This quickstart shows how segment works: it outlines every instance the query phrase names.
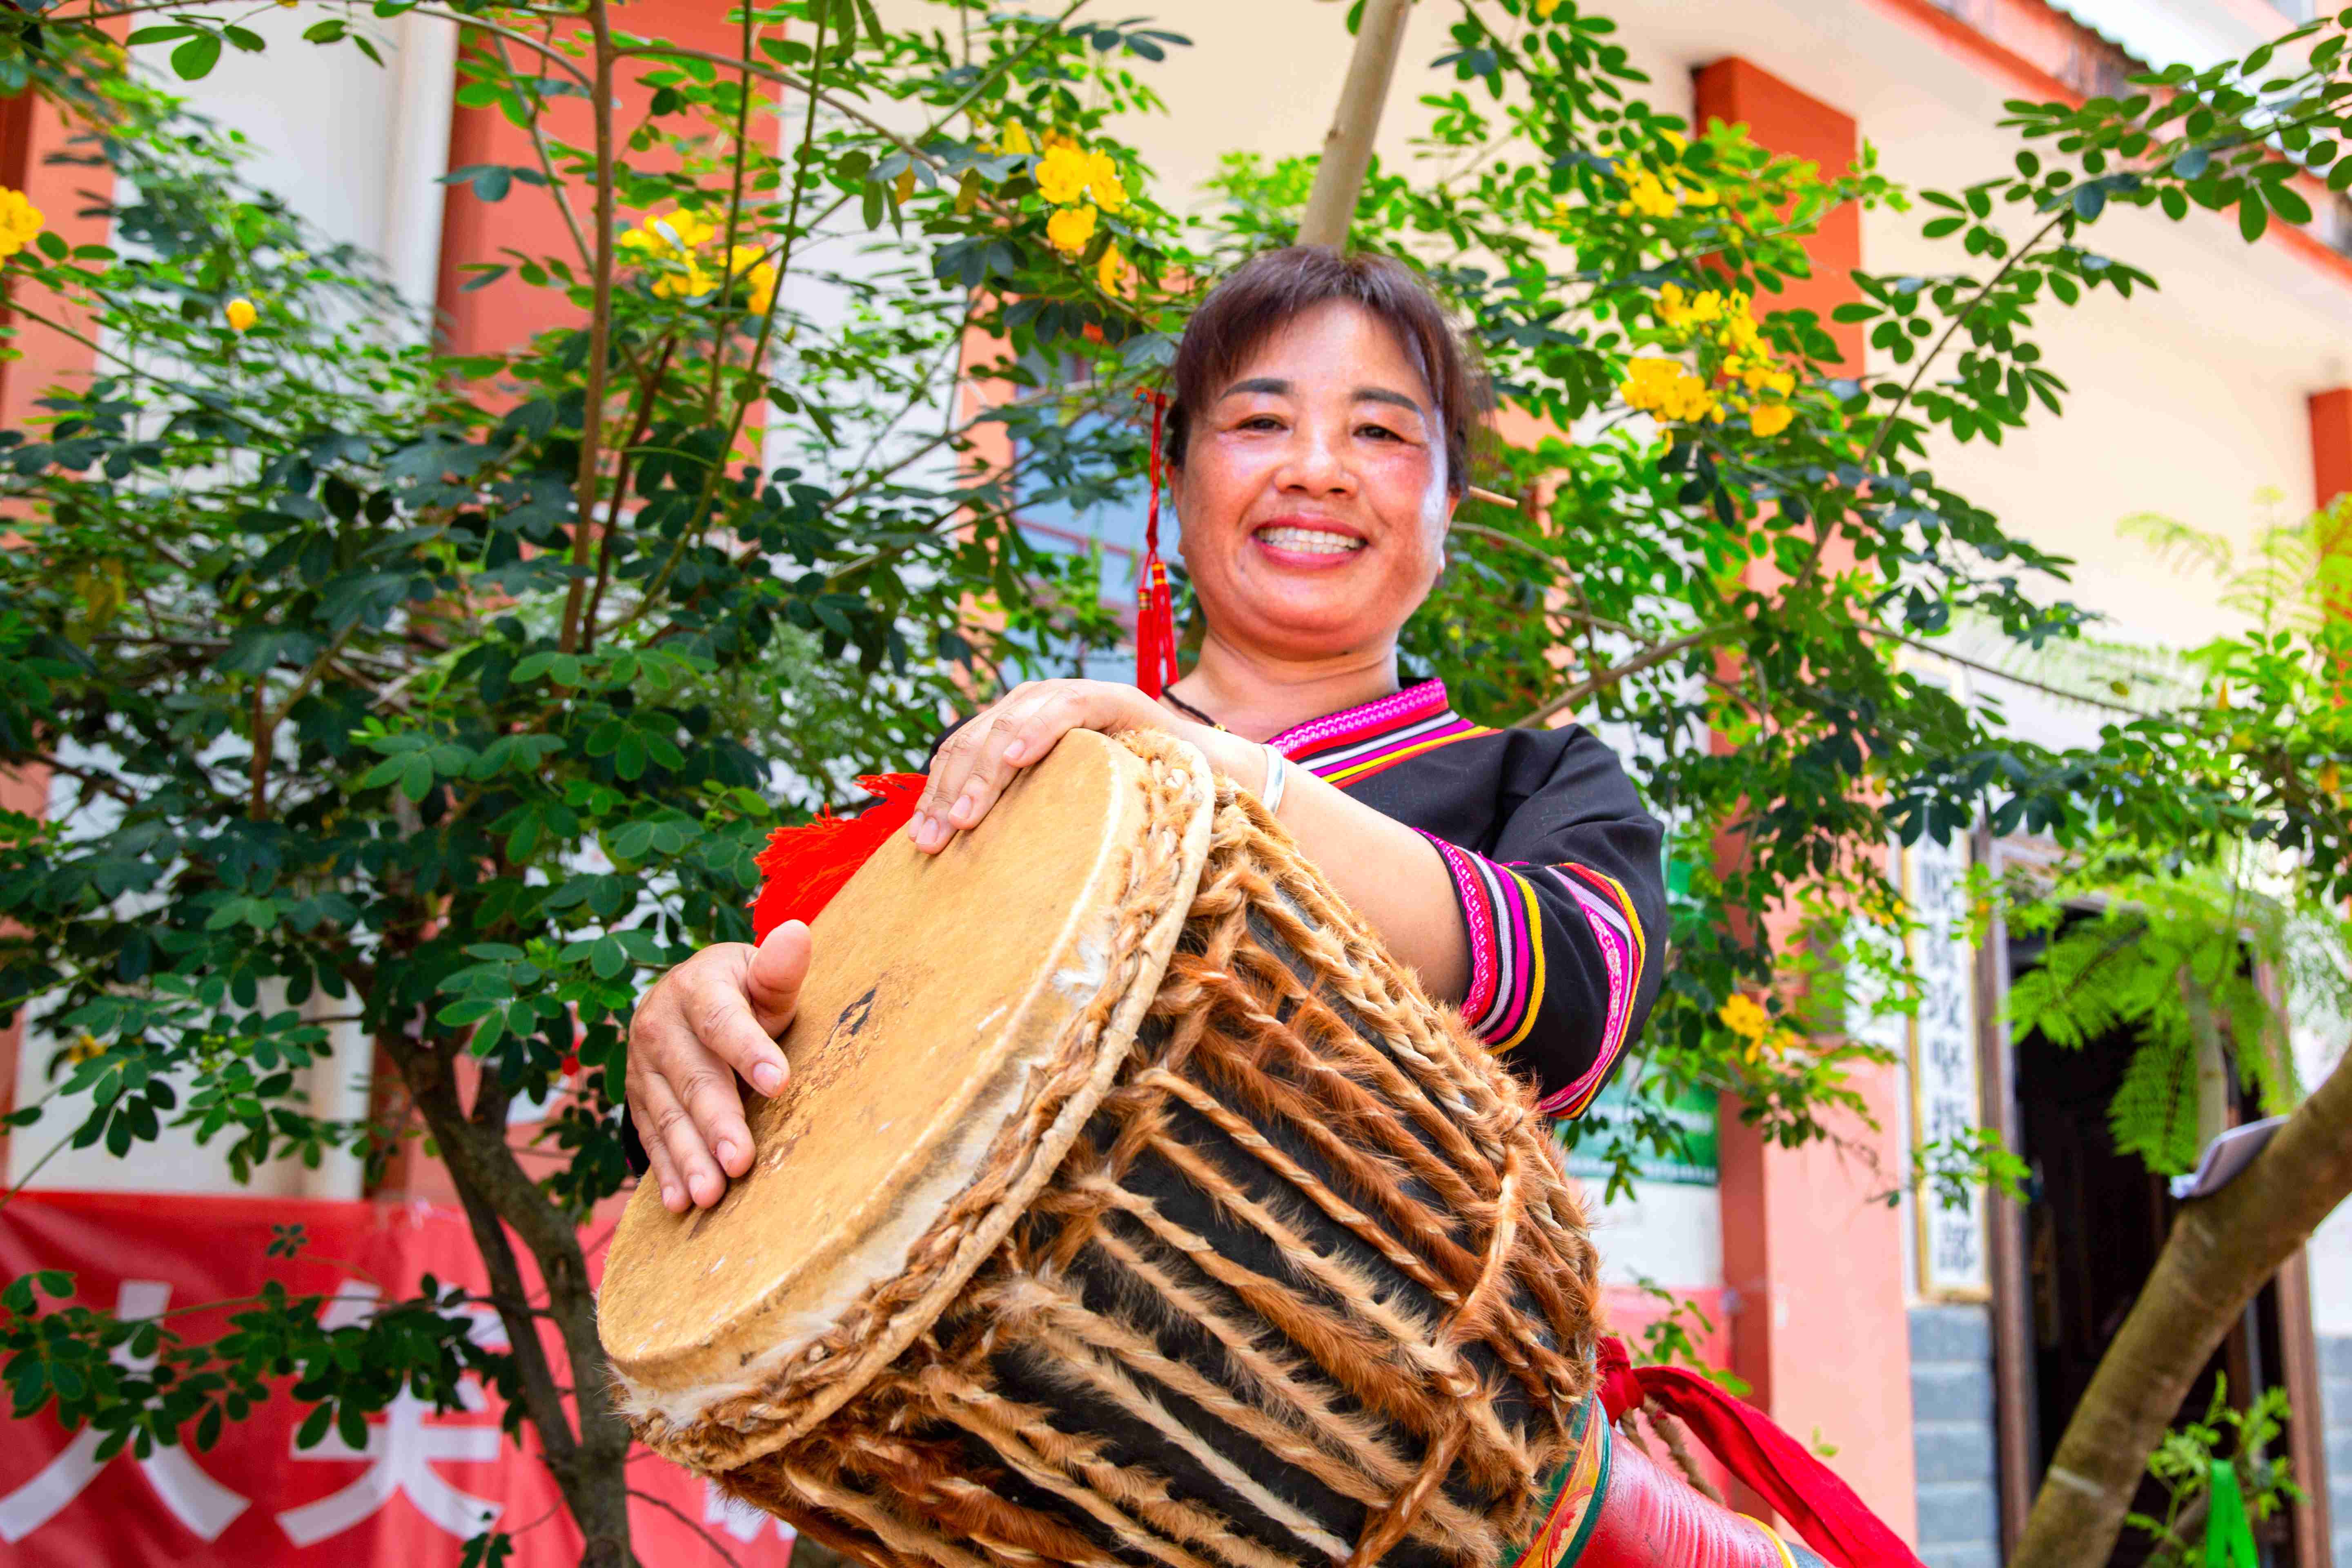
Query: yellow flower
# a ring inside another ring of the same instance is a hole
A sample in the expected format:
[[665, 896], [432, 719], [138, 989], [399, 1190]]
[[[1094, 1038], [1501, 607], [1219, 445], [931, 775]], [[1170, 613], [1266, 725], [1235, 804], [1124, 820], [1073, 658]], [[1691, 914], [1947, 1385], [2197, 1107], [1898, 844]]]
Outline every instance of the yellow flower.
[[1097, 209], [1090, 205], [1067, 208], [1055, 212], [1048, 221], [1047, 237], [1050, 243], [1066, 257], [1074, 257], [1083, 250], [1095, 233], [1097, 218]]
[[1789, 427], [1794, 417], [1794, 410], [1787, 404], [1773, 403], [1759, 405], [1749, 414], [1750, 427], [1757, 436], [1768, 437], [1778, 435]]
[[1628, 379], [1621, 387], [1621, 394], [1630, 406], [1666, 419], [1690, 421], [1711, 417], [1719, 422], [1724, 413], [1705, 383], [1676, 360], [1650, 357], [1633, 359], [1628, 365]]
[[1035, 146], [1025, 128], [1017, 121], [1009, 121], [1003, 125], [998, 149], [1004, 153], [1028, 156], [1035, 152]]
[[917, 176], [912, 164], [899, 173], [895, 184], [896, 199], [902, 205], [910, 200], [916, 189]]
[[2320, 789], [2330, 797], [2339, 796], [2341, 783], [2341, 772], [2338, 763], [2332, 760], [2322, 765], [2317, 773], [2316, 782]]
[[1630, 179], [1627, 199], [1619, 205], [1619, 216], [1632, 216], [1636, 213], [1654, 219], [1662, 219], [1672, 216], [1680, 206], [1679, 197], [1655, 174], [1646, 170], [1638, 170]]
[[66, 1061], [71, 1065], [77, 1065], [104, 1055], [107, 1047], [93, 1035], [84, 1030], [63, 1053]]
[[749, 289], [748, 305], [753, 314], [766, 316], [773, 304], [778, 279], [776, 268], [772, 263], [761, 261], [751, 268], [746, 279]]
[[1045, 153], [1037, 165], [1034, 176], [1040, 193], [1053, 205], [1066, 207], [1074, 205], [1083, 198], [1090, 172], [1087, 157], [1074, 147], [1056, 147]]
[[1059, 150], [1077, 151], [1079, 145], [1076, 138], [1062, 131], [1051, 131], [1045, 135], [1043, 145], [1047, 153]]
[[1535, 0], [1534, 12], [1539, 20], [1549, 20], [1558, 9], [1560, 0]]
[[257, 320], [257, 310], [249, 300], [238, 298], [226, 302], [224, 312], [227, 323], [232, 330], [241, 334], [250, 329]]
[[1116, 292], [1124, 270], [1124, 262], [1117, 245], [1113, 244], [1107, 247], [1097, 267], [1096, 275], [1098, 285], [1107, 293]]
[[689, 257], [686, 260], [682, 271], [671, 271], [655, 281], [651, 291], [659, 299], [688, 299], [709, 293], [717, 287], [717, 281], [702, 267], [697, 258]]
[[1718, 1014], [1719, 1021], [1736, 1036], [1752, 1041], [1760, 1041], [1770, 1028], [1771, 1023], [1767, 1010], [1752, 997], [1744, 994], [1735, 994], [1723, 1005]]
[[1128, 197], [1114, 158], [1108, 153], [1098, 152], [1087, 155], [1088, 186], [1095, 202], [1105, 213], [1118, 213], [1127, 203]]
[[683, 210], [648, 216], [640, 226], [622, 235], [619, 245], [652, 257], [682, 258], [715, 238], [716, 226], [698, 214]]
[[45, 221], [43, 213], [33, 205], [21, 191], [0, 186], [0, 259], [14, 256], [33, 240], [42, 230]]
[[1692, 296], [1674, 283], [1667, 283], [1660, 289], [1659, 314], [1662, 321], [1670, 327], [1684, 328], [1710, 325], [1724, 321], [1734, 300], [1741, 301], [1744, 309], [1745, 296], [1735, 294], [1728, 299], [1719, 290], [1706, 290]]

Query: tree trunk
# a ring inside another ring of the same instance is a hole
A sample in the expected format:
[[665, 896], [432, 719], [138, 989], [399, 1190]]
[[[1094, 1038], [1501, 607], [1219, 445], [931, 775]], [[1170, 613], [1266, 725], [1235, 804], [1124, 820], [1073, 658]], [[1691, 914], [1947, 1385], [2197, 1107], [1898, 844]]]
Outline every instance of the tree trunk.
[[[492, 1070], [484, 1070], [469, 1113], [461, 1102], [452, 1058], [460, 1048], [454, 1041], [418, 1042], [392, 1028], [379, 1037], [429, 1129], [454, 1184], [489, 1276], [491, 1299], [508, 1335], [519, 1378], [518, 1394], [568, 1510], [584, 1536], [583, 1568], [635, 1568], [630, 1542], [625, 1465], [632, 1437], [609, 1398], [612, 1383], [597, 1331], [594, 1301], [576, 1227], [520, 1167], [507, 1142], [508, 1099]], [[546, 1306], [535, 1310], [529, 1300], [509, 1231], [530, 1250], [546, 1292]], [[570, 1387], [560, 1380], [539, 1335], [541, 1318], [554, 1323], [564, 1344]]]
[[1325, 143], [1297, 239], [1299, 243], [1344, 248], [1394, 72], [1412, 0], [1365, 0], [1354, 49], [1338, 108]]
[[2011, 1568], [2086, 1568], [2108, 1559], [2144, 1469], [2194, 1380], [2251, 1299], [2352, 1190], [2352, 1052], [2347, 1052], [2318, 1089], [2286, 1121], [2256, 1161], [2219, 1193], [2184, 1207], [2145, 1286], [2070, 1420], [2033, 1508]]

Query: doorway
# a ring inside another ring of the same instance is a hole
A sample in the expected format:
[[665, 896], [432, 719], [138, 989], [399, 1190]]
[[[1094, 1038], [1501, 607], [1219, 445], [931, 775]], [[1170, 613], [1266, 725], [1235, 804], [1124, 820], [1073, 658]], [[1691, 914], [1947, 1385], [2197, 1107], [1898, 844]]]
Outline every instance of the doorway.
[[[2001, 1412], [2000, 1420], [2026, 1424], [2022, 1447], [2038, 1487], [2068, 1420], [2153, 1268], [2180, 1206], [2138, 1157], [2116, 1152], [2106, 1113], [2137, 1040], [2119, 1030], [2064, 1049], [2035, 1032], [2016, 1038], [2013, 1059], [2017, 1151], [2032, 1169], [2021, 1248], [2027, 1375], [2006, 1381], [2022, 1395], [2023, 1410]], [[2263, 1289], [2193, 1384], [2174, 1425], [2202, 1417], [2220, 1377], [2226, 1376], [2231, 1405], [2244, 1409], [2260, 1388], [2284, 1384], [2286, 1361], [2279, 1289], [2275, 1280]], [[2255, 1528], [2262, 1568], [2294, 1568], [2299, 1560], [2296, 1510], [2286, 1510]], [[2145, 1532], [2127, 1528], [2106, 1568], [2143, 1568], [2153, 1546]], [[2167, 1509], [2164, 1488], [2145, 1477], [2132, 1510], [2162, 1518]], [[2020, 974], [2038, 961], [2042, 941], [2013, 940], [2009, 943], [2010, 974]], [[2231, 1122], [2248, 1114], [2233, 1078]]]

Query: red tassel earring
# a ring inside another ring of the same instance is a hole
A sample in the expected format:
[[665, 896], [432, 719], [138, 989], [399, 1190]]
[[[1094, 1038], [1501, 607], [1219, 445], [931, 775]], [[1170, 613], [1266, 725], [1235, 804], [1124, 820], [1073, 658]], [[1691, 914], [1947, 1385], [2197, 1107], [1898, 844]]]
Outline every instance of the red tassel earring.
[[1152, 426], [1149, 467], [1150, 488], [1143, 558], [1139, 571], [1137, 637], [1137, 685], [1155, 701], [1179, 677], [1172, 601], [1166, 568], [1159, 549], [1159, 525], [1162, 483], [1161, 436], [1167, 398], [1161, 393], [1138, 393], [1152, 405]]

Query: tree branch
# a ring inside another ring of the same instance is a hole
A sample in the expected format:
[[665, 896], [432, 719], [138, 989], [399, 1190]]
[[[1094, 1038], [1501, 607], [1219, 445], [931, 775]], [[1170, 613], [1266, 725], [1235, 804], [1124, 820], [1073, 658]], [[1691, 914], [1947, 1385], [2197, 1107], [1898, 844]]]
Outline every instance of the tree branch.
[[1398, 59], [1412, 0], [1365, 0], [1349, 66], [1297, 235], [1298, 244], [1341, 247], [1346, 244]]
[[583, 611], [589, 586], [587, 571], [601, 469], [604, 395], [610, 352], [613, 305], [614, 228], [613, 70], [616, 57], [612, 45], [607, 0], [590, 0], [589, 16], [594, 46], [594, 81], [592, 87], [596, 171], [595, 210], [596, 239], [593, 258], [593, 283], [588, 359], [584, 373], [582, 444], [575, 483], [575, 516], [570, 559], [575, 569], [565, 599], [558, 647], [567, 654], [578, 648]]

